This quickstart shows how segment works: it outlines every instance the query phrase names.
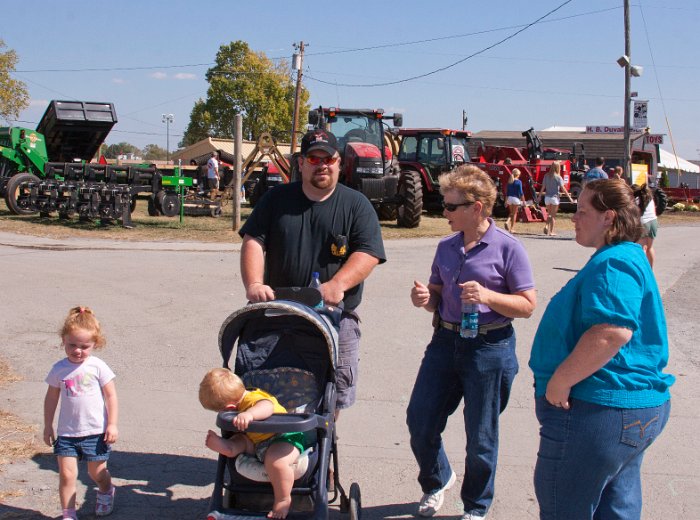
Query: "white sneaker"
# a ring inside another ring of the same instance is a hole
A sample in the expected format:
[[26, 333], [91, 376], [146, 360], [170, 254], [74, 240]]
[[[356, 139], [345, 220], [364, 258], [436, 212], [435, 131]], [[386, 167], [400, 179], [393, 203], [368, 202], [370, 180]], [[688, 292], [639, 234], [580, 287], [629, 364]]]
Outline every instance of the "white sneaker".
[[442, 507], [444, 500], [444, 493], [453, 486], [456, 480], [456, 473], [453, 471], [446, 485], [442, 488], [432, 493], [423, 495], [418, 507], [418, 515], [424, 517], [430, 517], [436, 514], [437, 511]]
[[484, 520], [486, 516], [482, 516], [472, 513], [466, 513], [462, 516], [462, 520]]
[[114, 504], [114, 500], [116, 488], [113, 485], [108, 492], [104, 493], [97, 491], [95, 515], [99, 517], [103, 516], [107, 516], [111, 514], [113, 510]]

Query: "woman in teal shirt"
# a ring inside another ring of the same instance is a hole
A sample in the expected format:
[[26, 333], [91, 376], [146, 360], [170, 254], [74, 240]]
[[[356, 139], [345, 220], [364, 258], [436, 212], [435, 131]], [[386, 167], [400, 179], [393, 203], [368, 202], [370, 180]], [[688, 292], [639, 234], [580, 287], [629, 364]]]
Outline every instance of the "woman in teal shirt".
[[597, 250], [585, 265], [549, 303], [534, 339], [530, 362], [535, 378], [536, 411], [540, 427], [540, 444], [535, 472], [535, 488], [542, 519], [631, 519], [640, 518], [642, 504], [640, 469], [644, 452], [665, 427], [670, 411], [670, 387], [676, 378], [662, 372], [668, 361], [666, 322], [659, 290], [642, 248], [635, 243], [641, 234], [638, 211], [630, 187], [616, 180], [597, 180], [587, 184], [578, 201], [578, 209], [573, 219], [578, 244]]

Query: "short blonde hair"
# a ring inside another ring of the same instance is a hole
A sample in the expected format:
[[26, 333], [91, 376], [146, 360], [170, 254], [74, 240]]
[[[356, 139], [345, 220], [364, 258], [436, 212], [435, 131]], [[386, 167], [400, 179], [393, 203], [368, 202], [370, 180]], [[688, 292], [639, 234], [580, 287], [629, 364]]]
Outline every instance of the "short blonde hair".
[[483, 206], [482, 215], [486, 217], [490, 216], [496, 199], [497, 193], [496, 187], [492, 179], [484, 171], [473, 165], [462, 165], [451, 171], [439, 176], [440, 191], [443, 197], [446, 191], [454, 190], [460, 193], [466, 202], [472, 203], [477, 201], [481, 202]]
[[236, 375], [228, 369], [222, 368], [216, 368], [207, 372], [200, 384], [199, 393], [199, 401], [205, 409], [219, 412], [225, 410], [229, 405], [238, 403], [245, 392], [245, 387], [243, 381]]

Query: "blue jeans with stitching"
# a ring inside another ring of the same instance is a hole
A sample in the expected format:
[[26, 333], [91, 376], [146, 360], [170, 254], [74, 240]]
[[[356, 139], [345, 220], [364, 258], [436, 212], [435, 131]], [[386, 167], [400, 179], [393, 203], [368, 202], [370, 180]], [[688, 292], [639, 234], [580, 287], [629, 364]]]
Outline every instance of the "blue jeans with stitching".
[[425, 352], [413, 390], [407, 412], [407, 423], [409, 430], [411, 447], [419, 466], [418, 481], [424, 493], [433, 493], [446, 485], [452, 472], [442, 441], [442, 435], [449, 417], [464, 399], [464, 419], [467, 441], [464, 479], [460, 490], [465, 512], [485, 515], [493, 501], [495, 473], [498, 453], [499, 415], [506, 408], [513, 380], [518, 371], [518, 364], [515, 352], [515, 334], [511, 325], [471, 339], [462, 339], [458, 333], [442, 328], [436, 330]]
[[571, 398], [571, 408], [567, 411], [549, 404], [543, 396], [536, 399], [536, 414], [540, 424], [540, 443], [534, 477], [535, 489], [540, 508], [540, 520], [632, 520], [641, 518], [642, 498], [640, 470], [645, 450], [651, 445], [664, 428], [670, 414], [670, 400], [658, 407], [634, 409], [611, 408]]

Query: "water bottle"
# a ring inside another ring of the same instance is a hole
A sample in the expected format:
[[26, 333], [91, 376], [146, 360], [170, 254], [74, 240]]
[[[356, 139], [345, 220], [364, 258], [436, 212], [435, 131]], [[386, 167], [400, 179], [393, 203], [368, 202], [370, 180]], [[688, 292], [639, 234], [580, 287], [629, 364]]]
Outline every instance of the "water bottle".
[[462, 302], [462, 311], [460, 329], [460, 336], [463, 338], [474, 338], [478, 336], [479, 316], [478, 304], [472, 303], [466, 303]]
[[[308, 287], [314, 288], [320, 291], [321, 284], [320, 280], [320, 276], [319, 272], [312, 272], [312, 280]], [[322, 297], [320, 301], [313, 309], [320, 309], [324, 308], [324, 302]]]

